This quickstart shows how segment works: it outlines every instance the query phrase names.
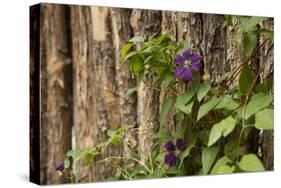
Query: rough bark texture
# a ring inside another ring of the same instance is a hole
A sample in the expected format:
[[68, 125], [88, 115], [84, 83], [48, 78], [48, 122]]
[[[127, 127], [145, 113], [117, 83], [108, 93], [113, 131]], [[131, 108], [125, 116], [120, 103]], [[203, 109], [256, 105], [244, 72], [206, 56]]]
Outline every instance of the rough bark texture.
[[[272, 130], [266, 130], [268, 131], [264, 131], [261, 137], [260, 144], [261, 142], [262, 159], [266, 169], [271, 170], [273, 170], [274, 166], [274, 131]], [[261, 49], [259, 58], [260, 62], [259, 64], [260, 66], [264, 64], [265, 68], [263, 72], [261, 73], [260, 78], [261, 82], [265, 80], [266, 79], [273, 79], [274, 61], [274, 55], [273, 46], [272, 42], [268, 41], [267, 41], [264, 47]], [[274, 25], [273, 24], [273, 19], [262, 25], [262, 28], [273, 30]], [[262, 38], [260, 42], [262, 42], [266, 39]]]
[[[123, 9], [115, 8], [111, 9], [111, 13], [112, 19], [111, 23], [112, 25], [112, 30], [115, 52], [115, 61], [116, 77], [116, 81], [118, 92], [120, 109], [119, 109], [121, 120], [121, 126], [133, 125], [137, 128], [137, 95], [135, 94], [128, 96], [126, 95], [128, 88], [132, 88], [135, 87], [136, 82], [132, 75], [129, 71], [127, 66], [123, 66], [120, 64], [121, 60], [121, 55], [120, 57], [121, 50], [123, 46], [132, 36], [132, 29], [130, 23], [129, 17], [130, 17], [132, 11], [128, 9]], [[124, 157], [128, 157], [132, 152], [137, 153], [137, 138], [135, 132], [127, 132], [125, 136], [125, 140], [122, 153]]]
[[68, 35], [66, 17], [67, 17], [66, 6], [43, 4], [41, 8], [41, 56], [41, 116], [41, 149], [40, 153], [41, 159], [41, 184], [59, 183], [62, 180], [56, 176], [56, 166], [64, 160], [65, 154], [71, 147], [72, 107], [72, 80], [70, 50], [70, 45], [68, 39]]
[[[116, 129], [122, 126], [131, 125], [139, 129], [138, 135], [131, 132], [126, 133], [124, 146], [109, 148], [104, 155], [95, 160], [103, 159], [107, 156], [127, 156], [134, 152], [140, 153], [142, 162], [149, 156], [153, 143], [152, 136], [154, 132], [158, 130], [158, 119], [165, 92], [158, 92], [141, 83], [138, 92], [126, 97], [126, 91], [136, 85], [136, 80], [125, 66], [120, 65], [121, 58], [120, 52], [125, 42], [132, 37], [139, 35], [146, 38], [155, 33], [169, 33], [178, 41], [187, 40], [203, 57], [204, 69], [201, 74], [209, 74], [211, 81], [217, 81], [222, 74], [233, 69], [242, 62], [243, 55], [240, 46], [232, 41], [233, 31], [229, 31], [224, 25], [224, 19], [223, 15], [162, 11], [110, 8], [106, 8], [90, 6], [68, 6], [49, 4], [43, 4], [41, 18], [41, 42], [40, 46], [41, 58], [41, 82], [42, 86], [41, 95], [42, 99], [41, 108], [41, 183], [46, 184], [66, 182], [57, 178], [55, 174], [55, 168], [63, 159], [67, 150], [76, 148], [83, 149], [93, 147], [98, 143], [107, 139], [106, 133], [108, 129]], [[101, 181], [110, 177], [115, 173], [109, 163], [101, 163], [92, 168], [81, 170], [83, 164], [82, 162], [74, 166], [77, 181]], [[273, 146], [273, 136], [272, 132], [264, 132], [261, 141], [262, 157], [267, 169], [273, 169]], [[273, 48], [268, 44], [261, 50], [259, 60], [260, 64], [267, 60], [267, 71], [261, 75], [261, 81], [265, 78], [272, 76], [273, 66]], [[172, 116], [177, 111], [172, 111], [167, 118], [166, 127], [176, 131], [177, 127]], [[178, 84], [178, 88], [184, 90], [186, 85]], [[273, 23], [265, 23], [264, 27], [272, 27]], [[155, 81], [152, 74], [148, 85]]]
[[[94, 74], [90, 73], [90, 70], [92, 66], [92, 61], [90, 52], [91, 48], [91, 32], [92, 28], [90, 11], [88, 7], [78, 6], [80, 7], [72, 6], [70, 7], [71, 17], [71, 28], [72, 50], [73, 51], [72, 55], [73, 65], [72, 63], [73, 71], [73, 105], [74, 109], [73, 113], [74, 123], [73, 132], [72, 147], [79, 149], [86, 149], [94, 146], [93, 139], [96, 130], [94, 126], [92, 126], [96, 124], [97, 111], [96, 113], [96, 102], [92, 100], [95, 95], [96, 91], [91, 83], [95, 83], [95, 79]], [[85, 170], [81, 170], [83, 164], [82, 162], [73, 167], [76, 175], [76, 179], [79, 180], [86, 177], [88, 181], [91, 181], [92, 174], [91, 173], [91, 169]]]
[[[153, 145], [152, 135], [158, 128], [159, 106], [159, 92], [151, 89], [143, 83], [141, 83], [139, 88], [138, 97], [138, 110], [137, 108], [138, 116], [138, 122], [140, 134], [138, 136], [139, 145], [138, 146], [139, 154], [140, 152], [141, 161], [145, 161], [151, 153], [151, 149]], [[130, 20], [133, 29], [136, 36], [142, 36], [146, 38], [150, 35], [161, 31], [161, 12], [159, 11], [137, 10], [133, 10]], [[151, 85], [155, 80], [153, 75], [151, 75], [148, 84]]]

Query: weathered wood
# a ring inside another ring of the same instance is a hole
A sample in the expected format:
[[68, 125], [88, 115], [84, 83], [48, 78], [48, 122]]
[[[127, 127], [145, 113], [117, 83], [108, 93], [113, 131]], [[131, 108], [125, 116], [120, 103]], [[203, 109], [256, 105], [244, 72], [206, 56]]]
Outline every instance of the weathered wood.
[[[274, 131], [272, 130], [266, 130], [268, 131], [263, 131], [263, 132], [260, 139], [262, 155], [262, 160], [264, 165], [267, 170], [273, 170], [274, 168]], [[267, 41], [264, 47], [260, 50], [259, 59], [259, 64], [261, 67], [264, 63], [264, 70], [261, 74], [260, 77], [260, 81], [263, 82], [265, 78], [266, 79], [273, 79], [274, 65], [274, 59], [273, 42], [271, 41]], [[266, 29], [273, 30], [274, 26], [273, 23], [273, 19], [264, 23], [263, 23], [261, 27]], [[261, 43], [265, 40], [262, 36], [260, 42]]]
[[56, 175], [56, 166], [64, 160], [65, 154], [71, 147], [71, 129], [73, 120], [72, 117], [73, 113], [72, 96], [72, 78], [71, 57], [71, 53], [69, 40], [67, 7], [65, 6], [48, 4], [41, 4], [41, 43], [40, 45], [41, 59], [41, 127], [40, 131], [41, 137], [41, 149], [40, 153], [41, 159], [41, 184], [50, 184], [66, 182], [67, 181], [60, 178]]
[[[41, 23], [41, 81], [42, 85], [41, 128], [41, 183], [56, 183], [65, 182], [65, 180], [59, 180], [55, 174], [55, 166], [62, 161], [67, 151], [72, 148], [86, 149], [94, 146], [100, 142], [108, 139], [106, 133], [108, 129], [116, 129], [122, 126], [133, 125], [141, 132], [137, 135], [131, 132], [126, 133], [123, 145], [111, 147], [104, 154], [94, 161], [98, 161], [109, 156], [128, 156], [133, 152], [141, 153], [141, 161], [145, 161], [151, 152], [153, 143], [152, 135], [158, 130], [159, 113], [166, 93], [157, 91], [141, 83], [138, 92], [130, 96], [126, 96], [127, 90], [135, 86], [136, 81], [126, 66], [120, 66], [121, 57], [120, 52], [123, 46], [132, 36], [141, 36], [146, 38], [155, 33], [169, 33], [178, 41], [185, 40], [204, 57], [202, 62], [204, 67], [201, 74], [209, 74], [212, 82], [216, 82], [222, 74], [232, 70], [242, 63], [243, 55], [240, 44], [231, 41], [234, 33], [226, 28], [223, 15], [162, 11], [79, 6], [74, 5], [68, 6], [49, 4], [44, 4], [42, 8]], [[85, 169], [82, 161], [74, 166], [77, 182], [84, 181], [99, 181], [107, 179], [113, 175], [114, 171], [110, 163], [100, 163], [91, 168]], [[273, 131], [265, 132], [261, 138], [262, 159], [267, 169], [273, 169]], [[259, 53], [258, 61], [262, 64], [266, 63], [266, 69], [260, 77], [260, 81], [268, 77], [272, 78], [273, 66], [273, 47], [268, 43]], [[171, 130], [178, 130], [173, 117], [177, 110], [172, 110], [168, 116], [165, 127]], [[186, 84], [177, 84], [177, 88], [183, 92], [186, 88]], [[150, 75], [148, 84], [152, 84], [155, 80], [154, 75]], [[273, 23], [265, 23], [264, 27], [273, 28]]]
[[[138, 122], [139, 128], [141, 133], [138, 135], [138, 139], [139, 143], [138, 148], [141, 158], [141, 161], [145, 161], [149, 157], [153, 143], [152, 135], [158, 128], [159, 106], [159, 92], [152, 89], [148, 87], [143, 83], [141, 83], [139, 88], [138, 95], [138, 107], [137, 111], [138, 115]], [[137, 10], [133, 10], [130, 20], [131, 25], [136, 36], [142, 36], [146, 38], [150, 35], [157, 33], [161, 31], [161, 12], [159, 11]], [[154, 76], [155, 75], [151, 75], [148, 82], [149, 85], [155, 81]]]
[[[73, 116], [74, 120], [73, 133], [73, 141], [72, 145], [73, 149], [86, 149], [94, 146], [95, 128], [97, 113], [95, 106], [95, 101], [91, 100], [97, 91], [92, 87], [95, 81], [94, 75], [90, 71], [91, 64], [92, 59], [90, 59], [91, 38], [92, 27], [91, 22], [91, 17], [89, 7], [83, 6], [70, 6], [71, 18], [71, 37], [72, 41], [73, 77], [73, 109], [74, 111]], [[78, 183], [81, 179], [86, 177], [88, 181], [92, 181], [92, 176], [91, 169], [85, 169], [83, 161], [79, 161], [73, 168], [76, 177], [75, 178]]]
[[[137, 127], [137, 96], [135, 93], [129, 96], [127, 94], [126, 96], [127, 90], [136, 86], [136, 81], [133, 75], [129, 71], [128, 67], [120, 64], [121, 60], [122, 60], [120, 55], [123, 45], [131, 38], [133, 33], [131, 28], [130, 23], [131, 10], [125, 9], [113, 8], [111, 11], [112, 20], [111, 18], [113, 40], [115, 51], [115, 61], [116, 77], [116, 81], [119, 99], [120, 111], [121, 123], [120, 121], [122, 127], [130, 125]], [[123, 147], [122, 155], [125, 157], [129, 157], [132, 152], [137, 153], [137, 138], [135, 132], [129, 131], [131, 132], [126, 132]]]

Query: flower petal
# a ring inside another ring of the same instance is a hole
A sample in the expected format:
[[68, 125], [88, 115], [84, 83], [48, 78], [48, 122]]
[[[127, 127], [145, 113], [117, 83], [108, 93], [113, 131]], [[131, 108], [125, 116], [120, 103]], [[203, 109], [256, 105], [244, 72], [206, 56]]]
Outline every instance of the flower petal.
[[182, 55], [186, 60], [189, 60], [191, 56], [191, 50], [193, 49], [189, 48], [183, 52]]
[[176, 55], [175, 59], [175, 63], [180, 65], [184, 65], [184, 60], [182, 56], [178, 55]]
[[181, 77], [181, 76], [185, 70], [186, 68], [182, 66], [178, 67], [177, 67], [174, 72], [174, 79], [179, 78], [177, 77]]
[[177, 160], [177, 158], [175, 154], [172, 153], [170, 154], [165, 155], [165, 156], [164, 160], [165, 164], [169, 165], [170, 167], [175, 166], [176, 166], [178, 158]]
[[186, 146], [186, 144], [184, 140], [182, 139], [177, 139], [176, 142], [176, 146], [178, 150], [183, 151], [185, 150]]
[[184, 82], [187, 82], [192, 80], [192, 73], [191, 68], [189, 68], [185, 70], [183, 74], [182, 79]]
[[191, 63], [194, 63], [200, 61], [202, 58], [203, 57], [197, 54], [192, 54], [191, 59], [190, 57]]
[[198, 72], [201, 68], [202, 65], [199, 63], [193, 63], [192, 65], [191, 63], [191, 67], [194, 71]]
[[173, 151], [177, 150], [176, 149], [175, 146], [172, 141], [173, 140], [170, 140], [166, 142], [164, 146], [166, 150]]
[[64, 168], [64, 160], [63, 162], [59, 164], [56, 168], [57, 171], [59, 171], [63, 172]]

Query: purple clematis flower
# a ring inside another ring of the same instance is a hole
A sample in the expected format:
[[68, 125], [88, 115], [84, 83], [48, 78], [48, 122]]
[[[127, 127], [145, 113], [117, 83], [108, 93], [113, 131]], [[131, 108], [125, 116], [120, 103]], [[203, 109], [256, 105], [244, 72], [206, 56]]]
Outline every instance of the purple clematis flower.
[[58, 171], [63, 172], [64, 168], [64, 161], [56, 167], [56, 171]]
[[186, 144], [184, 140], [182, 139], [177, 139], [176, 142], [176, 148], [182, 152], [183, 151], [186, 149]]
[[175, 166], [176, 166], [178, 160], [177, 156], [173, 153], [169, 154], [166, 154], [165, 157], [165, 161], [164, 159], [165, 164], [169, 165], [170, 167]]
[[174, 73], [174, 79], [179, 78], [181, 78], [186, 84], [189, 80], [190, 81], [193, 79], [192, 74], [193, 71], [197, 72], [200, 71], [202, 65], [199, 62], [202, 58], [203, 57], [198, 54], [193, 54], [191, 48], [188, 49], [181, 54], [183, 55], [177, 55], [175, 58], [175, 64], [178, 65], [175, 70]]
[[176, 149], [176, 148], [172, 140], [170, 140], [166, 142], [164, 146], [166, 150], [173, 151], [177, 150]]

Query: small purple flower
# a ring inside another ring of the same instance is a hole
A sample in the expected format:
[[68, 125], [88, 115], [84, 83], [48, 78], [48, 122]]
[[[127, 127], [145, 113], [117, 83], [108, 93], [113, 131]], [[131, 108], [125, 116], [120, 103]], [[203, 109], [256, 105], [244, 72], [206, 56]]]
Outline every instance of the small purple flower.
[[176, 149], [174, 144], [172, 140], [170, 140], [166, 142], [164, 146], [166, 150], [173, 151], [177, 150]]
[[182, 139], [177, 139], [176, 142], [176, 148], [182, 152], [183, 151], [186, 149], [186, 144], [184, 140]]
[[166, 154], [165, 157], [165, 161], [164, 159], [165, 164], [169, 165], [170, 167], [175, 166], [176, 166], [178, 160], [177, 156], [173, 153], [169, 154]]
[[57, 171], [63, 172], [64, 170], [64, 160], [63, 162], [59, 164], [56, 168], [56, 172]]
[[174, 73], [174, 79], [179, 78], [181, 78], [186, 84], [189, 80], [190, 81], [193, 79], [192, 74], [193, 71], [197, 72], [200, 71], [201, 67], [201, 65], [199, 62], [202, 58], [203, 57], [198, 54], [193, 54], [191, 48], [188, 49], [181, 54], [183, 55], [177, 55], [175, 58], [175, 64], [178, 65], [175, 70]]

